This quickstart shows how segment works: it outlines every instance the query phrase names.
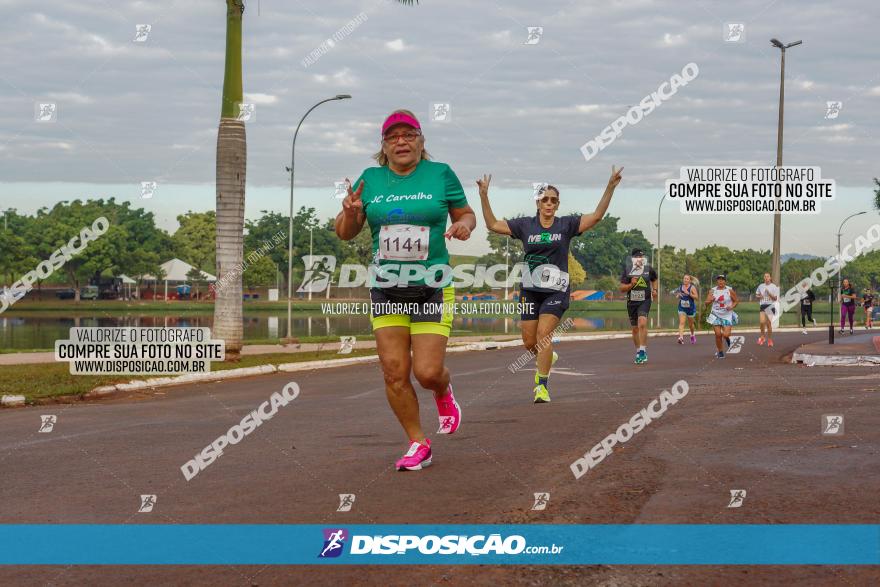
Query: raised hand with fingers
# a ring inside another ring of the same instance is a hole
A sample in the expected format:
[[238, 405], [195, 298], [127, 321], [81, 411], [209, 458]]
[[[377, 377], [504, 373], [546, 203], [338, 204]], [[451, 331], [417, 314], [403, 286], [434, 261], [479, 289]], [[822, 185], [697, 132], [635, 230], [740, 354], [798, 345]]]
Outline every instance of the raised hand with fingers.
[[356, 190], [353, 190], [350, 180], [346, 177], [346, 182], [348, 186], [347, 195], [343, 200], [343, 212], [347, 215], [357, 215], [363, 212], [363, 203], [361, 199], [361, 195], [364, 187], [364, 182], [362, 179]]
[[488, 191], [489, 185], [491, 181], [492, 176], [491, 174], [487, 175], [484, 174], [482, 180], [477, 178], [476, 183], [479, 189], [479, 194], [482, 199], [488, 197]]
[[622, 179], [622, 175], [621, 174], [624, 168], [622, 166], [618, 171], [613, 164], [611, 175], [608, 182], [608, 186], [613, 189], [616, 188]]

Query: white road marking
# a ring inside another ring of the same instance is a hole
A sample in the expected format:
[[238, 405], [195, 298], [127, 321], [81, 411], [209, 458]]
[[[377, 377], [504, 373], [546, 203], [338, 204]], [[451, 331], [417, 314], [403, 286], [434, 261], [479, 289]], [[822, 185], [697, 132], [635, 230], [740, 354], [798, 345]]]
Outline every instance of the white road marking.
[[[551, 371], [551, 376], [555, 374], [563, 375], [582, 376], [591, 376], [595, 374], [591, 373], [584, 373], [571, 370], [573, 369], [562, 367], [553, 367]], [[536, 368], [530, 368], [521, 370], [525, 371], [529, 371], [536, 372]]]

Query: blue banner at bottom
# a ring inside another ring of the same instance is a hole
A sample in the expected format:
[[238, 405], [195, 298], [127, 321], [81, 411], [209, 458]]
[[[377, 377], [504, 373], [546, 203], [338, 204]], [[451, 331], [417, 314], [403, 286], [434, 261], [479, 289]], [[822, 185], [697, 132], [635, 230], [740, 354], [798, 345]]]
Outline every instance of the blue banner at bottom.
[[73, 564], [121, 565], [382, 564], [512, 564], [743, 565], [801, 565], [805, 564], [880, 565], [880, 525], [427, 525], [156, 525], [0, 525], [0, 564], [68, 565]]

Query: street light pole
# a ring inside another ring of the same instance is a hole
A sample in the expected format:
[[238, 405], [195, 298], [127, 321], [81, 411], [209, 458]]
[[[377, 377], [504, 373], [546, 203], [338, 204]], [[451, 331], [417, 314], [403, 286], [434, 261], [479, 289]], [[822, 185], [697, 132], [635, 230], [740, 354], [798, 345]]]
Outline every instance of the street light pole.
[[661, 249], [660, 214], [667, 192], [664, 192], [658, 205], [657, 226], [657, 265], [656, 269], [657, 275], [657, 288], [658, 292], [657, 307], [657, 328], [660, 328], [661, 324], [661, 316], [660, 301], [662, 289], [661, 290], [660, 273], [660, 251]]
[[[862, 212], [855, 213], [845, 218], [841, 223], [837, 232], [837, 260], [839, 266], [841, 262], [841, 239], [843, 226], [851, 218], [868, 213], [865, 211], [860, 211]], [[829, 343], [834, 345], [834, 288], [832, 284], [831, 289], [830, 309], [831, 307], [831, 321], [829, 327]], [[837, 289], [839, 295], [842, 285], [842, 271], [838, 267], [838, 284]]]
[[[773, 46], [781, 49], [781, 61], [779, 107], [777, 137], [777, 158], [776, 167], [782, 167], [784, 104], [785, 55], [786, 49], [801, 44], [800, 40], [784, 45], [778, 40], [774, 38], [770, 41]], [[771, 274], [774, 283], [781, 284], [781, 259], [781, 212], [774, 212], [773, 233], [773, 244]]]
[[[846, 224], [846, 221], [857, 216], [868, 213], [866, 210], [861, 212], [856, 212], [855, 214], [851, 214], [842, 220], [844, 221], [840, 223], [840, 226], [837, 230], [837, 255], [838, 261], [840, 258], [840, 237], [843, 236], [843, 225]], [[843, 277], [841, 274], [843, 272], [839, 271], [837, 273], [837, 290], [840, 291], [840, 286], [842, 285]]]
[[[313, 232], [314, 226], [310, 225], [309, 230], [310, 235], [309, 248], [309, 258], [311, 259], [313, 256]], [[312, 298], [312, 289], [310, 286], [308, 294], [308, 298], [311, 302]]]
[[295, 146], [297, 136], [301, 126], [306, 117], [316, 108], [323, 103], [336, 100], [350, 99], [351, 95], [341, 94], [334, 97], [323, 100], [312, 106], [302, 117], [297, 126], [292, 142], [291, 152], [290, 177], [289, 227], [288, 265], [287, 284], [287, 337], [292, 338], [292, 265], [293, 231], [294, 191], [295, 148]]
[[[837, 234], [837, 242], [838, 264], [840, 263], [841, 257], [841, 244], [842, 230], [845, 223], [850, 219], [854, 217], [862, 215], [868, 213], [865, 211], [861, 211], [853, 214], [844, 219], [839, 228]], [[838, 292], [842, 284], [842, 272], [838, 270]]]

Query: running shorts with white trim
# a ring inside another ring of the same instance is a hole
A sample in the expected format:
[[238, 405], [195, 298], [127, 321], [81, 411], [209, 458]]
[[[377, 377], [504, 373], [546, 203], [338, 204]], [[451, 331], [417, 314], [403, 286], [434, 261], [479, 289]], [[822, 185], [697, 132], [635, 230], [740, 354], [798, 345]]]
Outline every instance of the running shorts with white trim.
[[627, 310], [631, 325], [634, 327], [638, 325], [638, 318], [642, 316], [646, 317], [650, 314], [651, 302], [650, 298], [639, 302], [631, 302], [627, 303]]
[[373, 330], [391, 326], [401, 326], [409, 328], [411, 335], [422, 334], [438, 334], [449, 338], [453, 320], [455, 299], [454, 286], [450, 285], [442, 289], [432, 288], [426, 286], [382, 288], [376, 287], [370, 289], [371, 310], [371, 322]]
[[521, 290], [521, 294], [520, 301], [522, 305], [521, 320], [526, 321], [537, 320], [541, 314], [551, 314], [561, 319], [565, 311], [569, 308], [570, 302], [570, 293], [567, 291], [553, 292], [549, 292], [529, 290]]

